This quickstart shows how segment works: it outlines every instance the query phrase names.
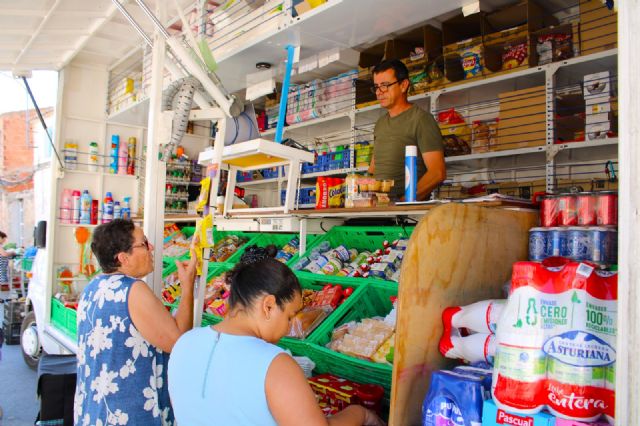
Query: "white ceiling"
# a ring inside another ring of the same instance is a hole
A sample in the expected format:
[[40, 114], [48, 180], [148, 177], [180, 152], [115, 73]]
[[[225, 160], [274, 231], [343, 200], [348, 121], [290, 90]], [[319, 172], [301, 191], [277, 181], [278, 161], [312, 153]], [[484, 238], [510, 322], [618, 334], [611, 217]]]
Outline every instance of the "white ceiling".
[[[99, 65], [112, 64], [129, 53], [133, 47], [139, 47], [142, 39], [110, 0], [0, 0], [0, 69], [16, 72], [39, 69], [58, 70], [65, 66], [70, 60], [75, 58]], [[129, 0], [119, 0], [149, 34], [152, 30], [150, 22], [135, 3]], [[146, 0], [147, 5], [154, 11], [156, 2], [161, 0]], [[182, 8], [194, 2], [193, 0], [178, 0]], [[164, 0], [171, 10], [174, 1]]]

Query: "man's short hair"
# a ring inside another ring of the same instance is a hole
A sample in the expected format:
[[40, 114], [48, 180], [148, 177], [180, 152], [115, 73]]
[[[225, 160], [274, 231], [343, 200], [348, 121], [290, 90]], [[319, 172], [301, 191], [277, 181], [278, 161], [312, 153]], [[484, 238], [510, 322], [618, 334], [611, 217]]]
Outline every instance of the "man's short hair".
[[405, 64], [401, 61], [397, 59], [391, 59], [383, 61], [374, 67], [373, 72], [374, 75], [388, 70], [393, 69], [396, 77], [399, 82], [409, 79], [409, 73], [407, 68]]

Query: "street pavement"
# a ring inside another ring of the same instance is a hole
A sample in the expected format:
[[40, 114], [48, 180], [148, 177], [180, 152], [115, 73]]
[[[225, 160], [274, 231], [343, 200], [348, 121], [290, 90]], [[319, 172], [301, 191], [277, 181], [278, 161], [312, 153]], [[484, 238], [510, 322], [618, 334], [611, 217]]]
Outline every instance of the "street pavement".
[[[36, 371], [30, 369], [23, 360], [20, 345], [4, 345], [0, 349], [1, 354], [0, 365], [0, 406], [3, 412], [0, 422], [0, 426], [24, 426], [33, 425], [39, 409], [39, 402], [36, 395], [37, 375]], [[0, 322], [3, 317], [4, 304], [0, 304]]]

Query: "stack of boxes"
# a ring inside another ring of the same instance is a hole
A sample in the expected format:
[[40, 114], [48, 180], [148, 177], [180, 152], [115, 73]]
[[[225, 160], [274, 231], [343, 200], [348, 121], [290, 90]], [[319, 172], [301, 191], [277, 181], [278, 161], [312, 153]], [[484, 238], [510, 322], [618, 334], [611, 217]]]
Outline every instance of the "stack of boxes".
[[611, 94], [611, 76], [609, 71], [602, 72], [585, 75], [583, 82], [583, 91], [585, 103], [585, 110], [586, 114], [585, 119], [585, 141], [591, 141], [605, 139], [610, 132], [614, 131], [613, 125], [613, 104]]

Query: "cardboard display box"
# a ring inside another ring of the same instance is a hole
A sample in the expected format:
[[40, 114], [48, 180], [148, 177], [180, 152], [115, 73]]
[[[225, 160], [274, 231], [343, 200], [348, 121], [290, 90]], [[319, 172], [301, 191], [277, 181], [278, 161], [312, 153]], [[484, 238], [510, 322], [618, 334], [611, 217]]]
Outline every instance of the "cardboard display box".
[[444, 53], [456, 52], [460, 49], [470, 45], [476, 45], [482, 42], [482, 37], [486, 30], [486, 13], [481, 12], [464, 17], [461, 13], [447, 20], [442, 23], [442, 31], [443, 37]]
[[499, 96], [500, 105], [497, 140], [497, 144], [489, 149], [495, 151], [506, 150], [544, 145], [546, 140], [546, 90], [544, 86], [538, 86], [527, 89], [502, 93]]
[[617, 47], [617, 13], [607, 8], [601, 0], [581, 0], [579, 4], [580, 18], [580, 48], [582, 56], [606, 50], [612, 49]]

